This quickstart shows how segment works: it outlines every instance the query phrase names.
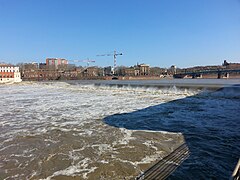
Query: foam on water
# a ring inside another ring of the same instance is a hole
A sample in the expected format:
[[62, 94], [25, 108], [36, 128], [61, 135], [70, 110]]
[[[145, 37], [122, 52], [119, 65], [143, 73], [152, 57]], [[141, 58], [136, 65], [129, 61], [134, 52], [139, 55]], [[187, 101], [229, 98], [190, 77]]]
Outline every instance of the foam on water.
[[[4, 178], [14, 177], [23, 178], [33, 178], [50, 179], [54, 177], [69, 176], [78, 176], [83, 178], [96, 177], [108, 177], [113, 175], [107, 171], [109, 168], [116, 173], [121, 173], [110, 168], [111, 164], [117, 167], [122, 163], [127, 167], [122, 176], [135, 175], [142, 171], [153, 162], [170, 152], [184, 141], [181, 133], [162, 131], [138, 130], [128, 130], [124, 128], [115, 128], [104, 124], [101, 120], [106, 117], [111, 115], [129, 113], [146, 108], [174, 100], [194, 95], [204, 97], [204, 93], [197, 95], [201, 90], [186, 88], [180, 89], [175, 86], [162, 88], [137, 86], [135, 87], [123, 85], [121, 86], [114, 85], [110, 86], [89, 84], [58, 82], [49, 82], [47, 83], [24, 83], [16, 85], [5, 86], [1, 86], [0, 105], [2, 108], [0, 112], [0, 128], [1, 132], [0, 137], [0, 165], [7, 175], [0, 174]], [[179, 112], [173, 116], [183, 116]], [[132, 150], [137, 152], [132, 154]], [[101, 172], [106, 172], [106, 174], [101, 174]], [[141, 152], [136, 151], [138, 148]], [[119, 121], [119, 124], [124, 123]]]

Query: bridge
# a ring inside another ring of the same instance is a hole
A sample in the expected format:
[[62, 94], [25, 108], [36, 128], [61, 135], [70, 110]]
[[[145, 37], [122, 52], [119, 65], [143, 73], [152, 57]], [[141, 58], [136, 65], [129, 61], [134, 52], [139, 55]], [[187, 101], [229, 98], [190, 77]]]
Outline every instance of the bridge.
[[177, 73], [172, 76], [175, 78], [183, 78], [187, 76], [191, 76], [193, 78], [202, 78], [202, 75], [207, 74], [216, 74], [218, 79], [223, 78], [229, 78], [229, 74], [232, 73], [240, 73], [240, 69], [218, 69], [214, 70], [206, 70], [192, 71], [188, 71]]

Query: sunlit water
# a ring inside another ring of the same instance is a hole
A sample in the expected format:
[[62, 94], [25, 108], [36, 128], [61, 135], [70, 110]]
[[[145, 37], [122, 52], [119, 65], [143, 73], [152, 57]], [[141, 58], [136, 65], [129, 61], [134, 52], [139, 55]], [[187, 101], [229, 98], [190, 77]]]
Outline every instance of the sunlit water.
[[[239, 88], [222, 89], [216, 92], [205, 88], [201, 89], [195, 88], [179, 88], [175, 86], [166, 86], [157, 87], [153, 85], [147, 86], [137, 84], [133, 87], [124, 85], [118, 86], [93, 82], [85, 82], [71, 81], [67, 82], [24, 83], [15, 85], [0, 85], [0, 107], [0, 179], [61, 179], [65, 178], [96, 179], [131, 179], [174, 150], [186, 140], [191, 152], [191, 156], [170, 178], [190, 178], [197, 174], [201, 178], [221, 177], [225, 178], [229, 177], [240, 153], [239, 148], [239, 125], [240, 109]], [[206, 171], [211, 164], [212, 172]], [[201, 161], [202, 158], [207, 160]]]

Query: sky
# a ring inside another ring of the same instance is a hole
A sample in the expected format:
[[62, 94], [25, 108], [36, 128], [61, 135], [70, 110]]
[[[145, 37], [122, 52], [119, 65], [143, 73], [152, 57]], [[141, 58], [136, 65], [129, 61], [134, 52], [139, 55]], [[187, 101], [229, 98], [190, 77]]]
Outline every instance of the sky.
[[[230, 62], [240, 62], [240, 0], [0, 0], [0, 62], [16, 64], [22, 62], [45, 62], [46, 57], [64, 58], [70, 60], [83, 60], [88, 58], [96, 61], [90, 65], [103, 66], [113, 65], [113, 56], [96, 56], [99, 55], [113, 53], [114, 50], [124, 55], [117, 57], [117, 65], [131, 66], [140, 63], [150, 64], [150, 66], [167, 67], [174, 65], [181, 68], [194, 66], [219, 65], [226, 59]], [[83, 62], [76, 65], [87, 65]]]

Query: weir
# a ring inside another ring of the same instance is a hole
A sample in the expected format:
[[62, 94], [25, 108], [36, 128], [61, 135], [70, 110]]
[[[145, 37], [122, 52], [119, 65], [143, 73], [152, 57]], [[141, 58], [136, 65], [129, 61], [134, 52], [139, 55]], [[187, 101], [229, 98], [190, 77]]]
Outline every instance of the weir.
[[184, 143], [167, 156], [160, 160], [155, 164], [137, 177], [136, 176], [136, 180], [140, 180], [161, 179], [165, 179], [170, 175], [179, 167], [181, 163], [189, 157], [190, 153], [189, 149], [186, 143]]

